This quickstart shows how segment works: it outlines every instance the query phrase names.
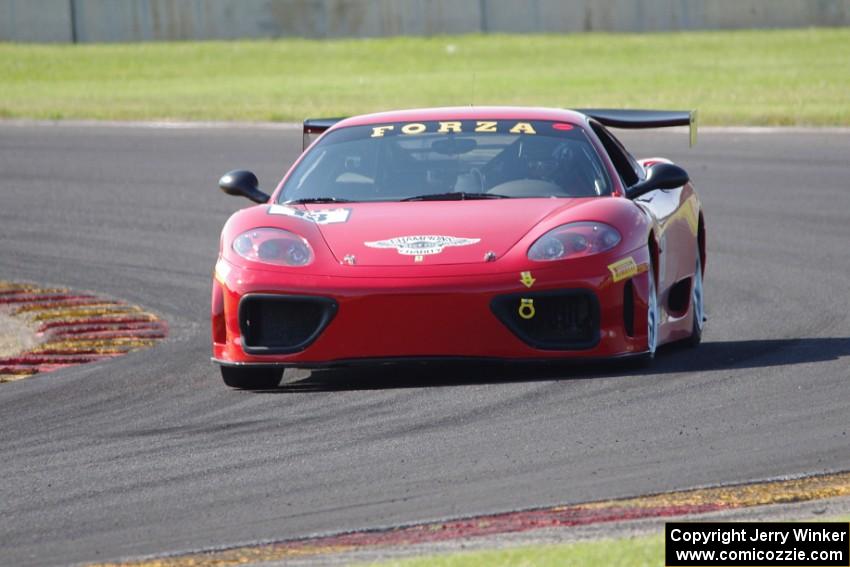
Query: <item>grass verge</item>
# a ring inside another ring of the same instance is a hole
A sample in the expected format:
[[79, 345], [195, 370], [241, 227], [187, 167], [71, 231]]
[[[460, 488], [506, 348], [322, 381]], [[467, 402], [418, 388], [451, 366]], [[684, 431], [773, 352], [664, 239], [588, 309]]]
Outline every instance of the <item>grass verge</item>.
[[[449, 554], [425, 556], [370, 564], [371, 567], [513, 567], [519, 566], [530, 567], [597, 567], [602, 565], [622, 567], [658, 567], [664, 565], [664, 539], [663, 534], [560, 544], [518, 547], [494, 550], [463, 552]], [[850, 522], [850, 515], [837, 518], [825, 519], [822, 521]]]
[[299, 121], [305, 117], [345, 115], [396, 108], [439, 105], [502, 104], [575, 107], [588, 106], [698, 108], [705, 124], [796, 125], [850, 125], [850, 57], [846, 56], [850, 28], [790, 30], [637, 34], [503, 35], [351, 40], [297, 40], [79, 45], [32, 45], [0, 43], [0, 117], [50, 119]]
[[606, 566], [629, 567], [658, 567], [664, 564], [664, 547], [663, 536], [643, 536], [635, 538], [574, 543], [570, 544], [534, 546], [430, 556], [371, 564], [371, 567], [559, 567], [595, 567]]

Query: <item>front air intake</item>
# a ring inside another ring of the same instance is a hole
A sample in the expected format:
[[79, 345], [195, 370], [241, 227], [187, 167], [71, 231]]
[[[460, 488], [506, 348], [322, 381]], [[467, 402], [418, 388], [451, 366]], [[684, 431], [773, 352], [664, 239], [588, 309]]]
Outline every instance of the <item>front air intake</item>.
[[495, 315], [519, 338], [530, 346], [545, 350], [579, 350], [593, 348], [599, 341], [600, 312], [598, 301], [594, 293], [588, 290], [571, 289], [506, 295], [495, 297], [491, 303], [491, 308]]
[[251, 294], [243, 297], [239, 304], [239, 320], [243, 350], [249, 354], [281, 354], [297, 352], [305, 349], [316, 339], [330, 322], [337, 311], [337, 301], [323, 297], [267, 294]]

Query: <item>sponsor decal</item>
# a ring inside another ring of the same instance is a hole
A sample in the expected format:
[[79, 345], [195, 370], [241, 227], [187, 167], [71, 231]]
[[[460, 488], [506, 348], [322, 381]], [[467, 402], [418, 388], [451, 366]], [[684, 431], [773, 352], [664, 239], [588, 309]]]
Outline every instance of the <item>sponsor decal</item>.
[[500, 131], [506, 131], [512, 134], [528, 134], [533, 135], [537, 133], [530, 122], [503, 122], [479, 120], [477, 121], [464, 123], [460, 121], [440, 121], [431, 126], [421, 123], [392, 124], [373, 126], [371, 137], [382, 137], [391, 132], [398, 132], [404, 135], [415, 135], [425, 133], [429, 131], [439, 133], [461, 133], [466, 132], [489, 133], [496, 133]]
[[295, 208], [284, 205], [275, 204], [269, 207], [268, 214], [275, 215], [291, 216], [300, 219], [317, 224], [328, 224], [343, 223], [347, 222], [352, 209], [342, 208], [315, 210], [307, 210]]
[[531, 288], [534, 284], [536, 280], [532, 275], [530, 271], [525, 271], [520, 273], [521, 277], [520, 282], [528, 288]]
[[412, 235], [397, 237], [381, 241], [363, 242], [367, 247], [376, 248], [395, 248], [399, 254], [415, 256], [417, 261], [421, 261], [422, 257], [441, 253], [444, 248], [454, 246], [465, 246], [479, 243], [480, 238], [461, 238], [452, 236], [434, 235]]
[[612, 275], [613, 281], [616, 282], [632, 277], [638, 273], [638, 267], [632, 256], [630, 256], [607, 266]]
[[518, 310], [518, 314], [522, 319], [529, 320], [535, 316], [536, 312], [533, 301], [533, 299], [527, 298], [522, 298]]

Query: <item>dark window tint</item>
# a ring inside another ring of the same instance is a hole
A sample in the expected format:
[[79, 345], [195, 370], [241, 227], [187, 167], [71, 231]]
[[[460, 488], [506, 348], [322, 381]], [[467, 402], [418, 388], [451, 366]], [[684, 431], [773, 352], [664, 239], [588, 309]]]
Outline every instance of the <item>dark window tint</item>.
[[330, 198], [353, 201], [382, 201], [407, 199], [430, 195], [455, 194], [514, 197], [592, 197], [611, 194], [611, 185], [601, 159], [582, 128], [572, 124], [541, 121], [499, 120], [447, 120], [346, 127], [330, 132], [308, 152], [286, 181], [279, 201]]
[[644, 177], [643, 170], [634, 158], [628, 153], [620, 142], [611, 132], [595, 121], [591, 121], [591, 126], [599, 138], [612, 161], [614, 166], [626, 187], [632, 186]]

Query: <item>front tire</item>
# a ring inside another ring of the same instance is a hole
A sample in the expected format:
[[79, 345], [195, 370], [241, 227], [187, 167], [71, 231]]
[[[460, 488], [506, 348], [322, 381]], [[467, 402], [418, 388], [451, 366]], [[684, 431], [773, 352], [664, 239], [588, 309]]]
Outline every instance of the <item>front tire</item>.
[[263, 368], [224, 366], [220, 367], [222, 378], [225, 384], [230, 387], [240, 389], [258, 390], [265, 389], [272, 389], [278, 386], [282, 377], [282, 370], [274, 368]]
[[697, 255], [695, 272], [692, 285], [692, 314], [693, 318], [692, 329], [692, 333], [688, 341], [689, 346], [696, 347], [701, 343], [703, 331], [706, 319], [704, 301], [704, 291], [701, 261], [701, 257], [698, 251]]
[[660, 319], [654, 269], [654, 267], [651, 262], [647, 273], [649, 282], [648, 288], [647, 309], [647, 350], [640, 354], [634, 356], [633, 363], [635, 368], [647, 368], [652, 364], [658, 344], [659, 324]]
[[658, 305], [657, 292], [654, 271], [654, 267], [651, 263], [648, 273], [649, 281], [649, 289], [647, 305], [647, 349], [646, 356], [649, 361], [654, 358], [658, 343], [659, 323], [660, 318]]

